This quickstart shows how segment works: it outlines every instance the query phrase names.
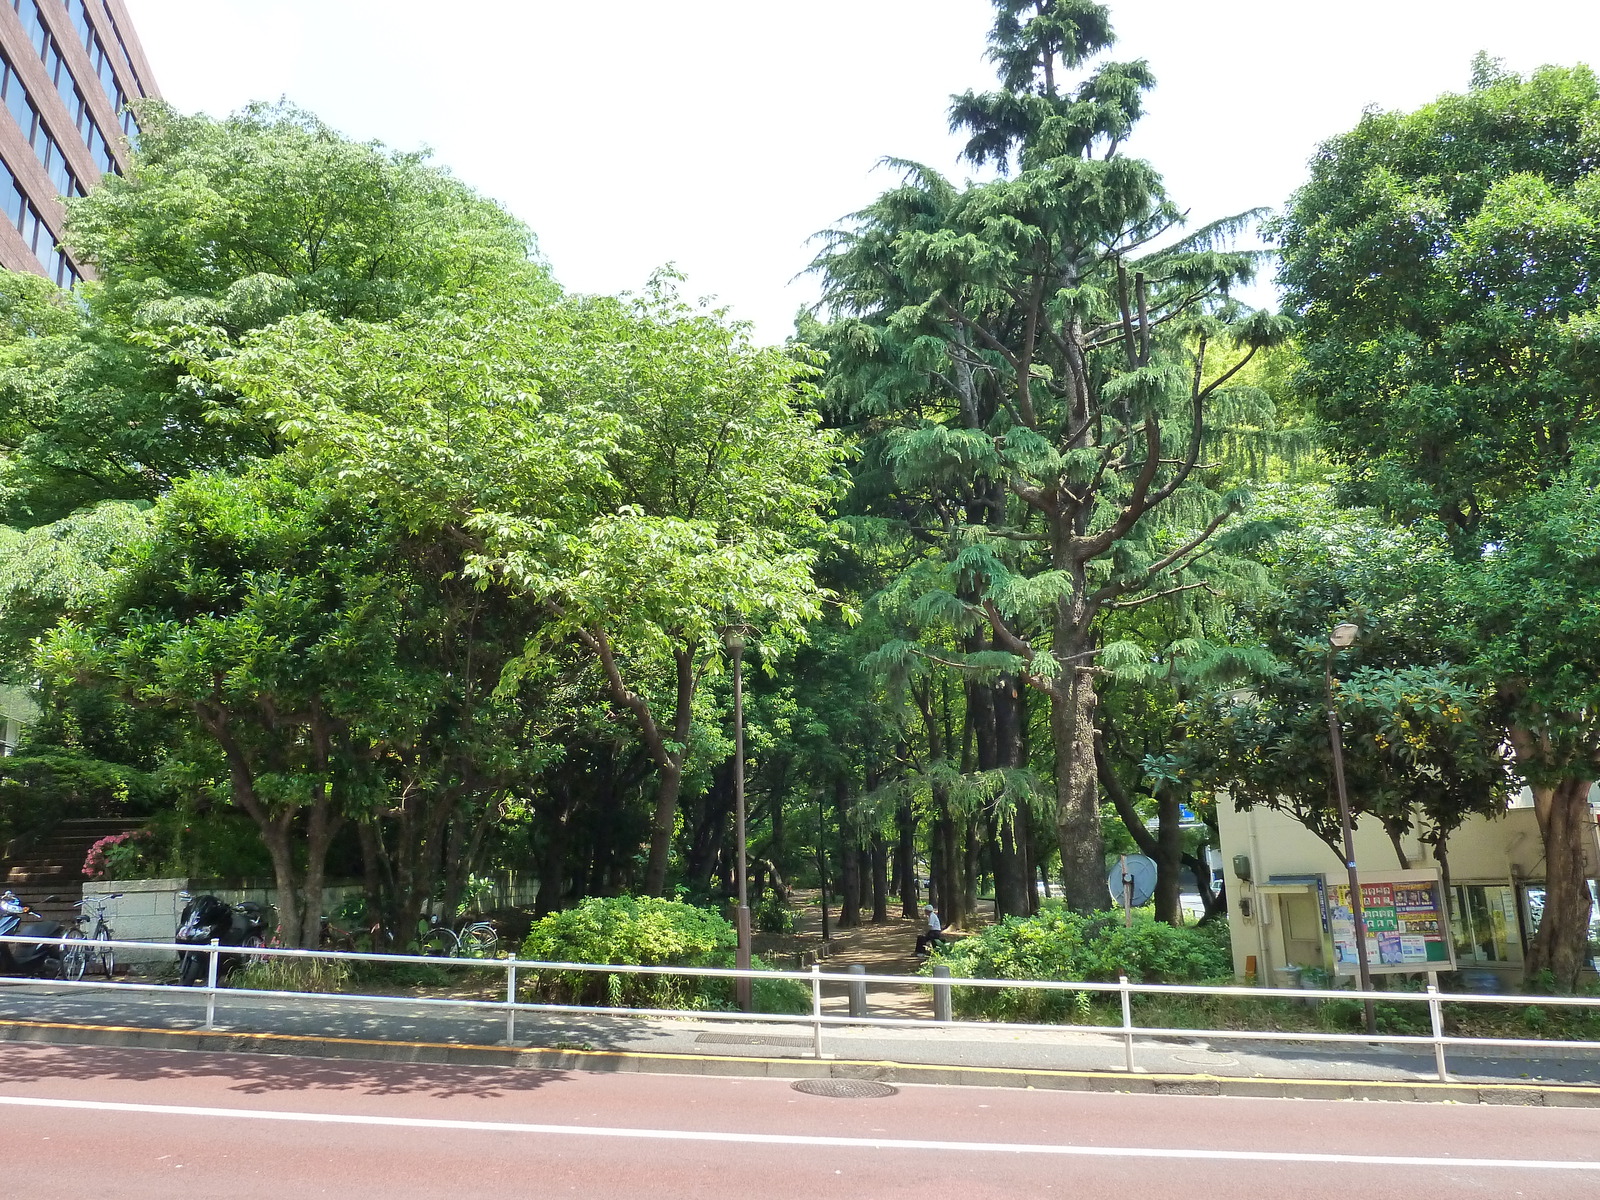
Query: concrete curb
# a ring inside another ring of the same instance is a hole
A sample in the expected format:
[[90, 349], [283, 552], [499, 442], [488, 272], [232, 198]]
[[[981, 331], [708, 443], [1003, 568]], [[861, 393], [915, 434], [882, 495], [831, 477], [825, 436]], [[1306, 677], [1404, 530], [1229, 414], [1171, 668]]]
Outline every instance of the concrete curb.
[[927, 1065], [872, 1060], [769, 1058], [753, 1056], [616, 1051], [569, 1047], [508, 1047], [221, 1031], [176, 1031], [141, 1027], [0, 1020], [0, 1042], [259, 1054], [396, 1063], [507, 1067], [552, 1071], [629, 1072], [788, 1079], [851, 1078], [906, 1085], [960, 1085], [1122, 1093], [1600, 1108], [1600, 1086], [1526, 1083], [1352, 1082], [1348, 1081], [1080, 1071]]

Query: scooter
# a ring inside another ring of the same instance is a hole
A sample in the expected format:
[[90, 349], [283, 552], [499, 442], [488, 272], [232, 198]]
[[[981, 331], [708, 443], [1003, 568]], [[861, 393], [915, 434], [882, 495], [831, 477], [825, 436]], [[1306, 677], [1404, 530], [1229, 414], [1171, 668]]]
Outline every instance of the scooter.
[[[186, 891], [178, 894], [185, 902], [175, 936], [175, 942], [185, 945], [208, 946], [215, 938], [221, 945], [246, 949], [265, 947], [266, 925], [260, 905], [250, 902], [230, 905], [213, 895], [192, 896]], [[209, 953], [197, 950], [180, 952], [180, 981], [183, 986], [192, 986], [207, 977]], [[245, 954], [218, 954], [218, 978], [244, 965], [249, 957]]]
[[[61, 944], [24, 944], [0, 942], [0, 974], [60, 974]], [[9, 890], [0, 895], [0, 936], [55, 938], [66, 932], [63, 924], [44, 919]], [[47, 899], [53, 903], [58, 897], [52, 896]]]

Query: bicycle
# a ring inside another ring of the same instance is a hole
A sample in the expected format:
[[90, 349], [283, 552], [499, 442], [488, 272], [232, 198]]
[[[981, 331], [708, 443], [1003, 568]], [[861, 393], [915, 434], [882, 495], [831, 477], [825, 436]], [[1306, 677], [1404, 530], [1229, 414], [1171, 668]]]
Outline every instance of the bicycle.
[[420, 939], [420, 951], [423, 955], [441, 957], [487, 957], [498, 945], [498, 932], [491, 921], [470, 922], [457, 931], [448, 925], [440, 924], [435, 916], [430, 929]]
[[[123, 893], [111, 893], [103, 896], [86, 898], [72, 904], [78, 911], [64, 935], [61, 950], [61, 978], [75, 982], [81, 980], [92, 962], [97, 961], [107, 980], [114, 978], [115, 952], [108, 944], [115, 936], [106, 918], [106, 909], [110, 901], [120, 898]], [[94, 924], [92, 933], [85, 931], [84, 924], [92, 916]]]

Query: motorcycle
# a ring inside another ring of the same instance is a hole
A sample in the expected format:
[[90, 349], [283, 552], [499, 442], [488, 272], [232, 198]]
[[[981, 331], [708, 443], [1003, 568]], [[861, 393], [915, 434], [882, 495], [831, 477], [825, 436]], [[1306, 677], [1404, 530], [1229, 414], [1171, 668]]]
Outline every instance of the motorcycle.
[[[247, 950], [266, 946], [266, 924], [260, 905], [248, 901], [231, 906], [214, 895], [191, 896], [187, 891], [179, 895], [185, 901], [174, 940], [181, 945], [208, 946], [215, 939], [222, 945]], [[209, 953], [197, 950], [181, 952], [179, 958], [180, 981], [183, 986], [192, 986], [207, 977]], [[218, 954], [218, 979], [247, 964], [248, 953]]]
[[[23, 944], [0, 942], [0, 974], [59, 974], [62, 955], [61, 944]], [[60, 923], [47, 920], [34, 911], [9, 890], [0, 895], [0, 936], [55, 938], [65, 933], [65, 927]], [[47, 899], [53, 903], [58, 897], [52, 896]]]

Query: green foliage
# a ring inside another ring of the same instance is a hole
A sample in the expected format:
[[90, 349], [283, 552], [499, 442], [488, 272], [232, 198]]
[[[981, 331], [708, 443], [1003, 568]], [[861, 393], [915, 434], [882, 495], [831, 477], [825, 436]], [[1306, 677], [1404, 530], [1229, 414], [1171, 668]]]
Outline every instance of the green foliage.
[[1495, 528], [1494, 509], [1528, 489], [1542, 487], [1565, 467], [1595, 415], [1592, 337], [1597, 298], [1592, 282], [1600, 265], [1600, 194], [1592, 171], [1600, 124], [1600, 85], [1589, 68], [1544, 67], [1526, 79], [1506, 72], [1484, 77], [1467, 93], [1446, 96], [1411, 113], [1369, 113], [1353, 131], [1328, 141], [1313, 161], [1312, 175], [1278, 225], [1288, 302], [1303, 314], [1305, 367], [1299, 377], [1326, 425], [1330, 448], [1351, 466], [1355, 493], [1402, 516], [1437, 513], [1455, 533], [1474, 545]]
[[[625, 896], [609, 898], [594, 897], [536, 922], [523, 945], [520, 957], [539, 961], [651, 966], [732, 967], [737, 938], [733, 926], [713, 910], [655, 897]], [[732, 980], [687, 976], [541, 970], [534, 990], [541, 999], [562, 1003], [651, 1008], [723, 1009], [732, 1008]], [[800, 1012], [809, 1009], [809, 992], [794, 980], [758, 980], [751, 991], [756, 1009], [763, 1012]]]
[[102, 499], [151, 500], [192, 471], [236, 468], [281, 448], [275, 429], [240, 412], [231, 392], [199, 383], [186, 365], [223, 353], [247, 333], [297, 313], [316, 310], [340, 319], [387, 320], [434, 301], [484, 287], [515, 286], [553, 297], [545, 270], [530, 260], [531, 236], [519, 223], [419, 156], [344, 140], [310, 115], [286, 106], [254, 106], [223, 122], [147, 104], [141, 114], [141, 143], [127, 176], [109, 175], [87, 197], [70, 201], [66, 240], [100, 277], [80, 290], [81, 309], [40, 297], [36, 281], [0, 276], [0, 355], [0, 512], [19, 525], [49, 522]]
[[230, 982], [232, 987], [259, 990], [316, 993], [337, 993], [346, 991], [353, 978], [355, 964], [327, 959], [301, 959], [277, 957], [266, 957], [260, 961], [248, 963], [232, 975]]
[[772, 893], [768, 893], [757, 906], [753, 915], [755, 928], [764, 933], [783, 934], [792, 933], [797, 926], [792, 909]]
[[[1154, 920], [1145, 912], [1136, 913], [1132, 928], [1125, 927], [1120, 914], [1102, 913], [1087, 917], [1052, 905], [1031, 918], [1012, 917], [941, 949], [938, 961], [950, 966], [953, 977], [1115, 982], [1121, 974], [1136, 982], [1198, 983], [1231, 980], [1232, 969], [1226, 920], [1181, 929]], [[1025, 989], [955, 989], [953, 995], [957, 1016], [1010, 1021], [1075, 1022], [1080, 1008], [1079, 993]]]
[[51, 524], [20, 531], [0, 525], [0, 682], [31, 679], [31, 644], [64, 616], [84, 616], [104, 595], [113, 578], [111, 563], [115, 554], [147, 536], [148, 514], [145, 505], [107, 502], [80, 511]]

